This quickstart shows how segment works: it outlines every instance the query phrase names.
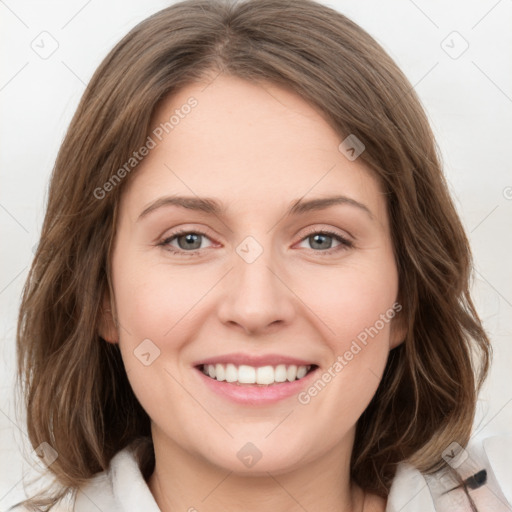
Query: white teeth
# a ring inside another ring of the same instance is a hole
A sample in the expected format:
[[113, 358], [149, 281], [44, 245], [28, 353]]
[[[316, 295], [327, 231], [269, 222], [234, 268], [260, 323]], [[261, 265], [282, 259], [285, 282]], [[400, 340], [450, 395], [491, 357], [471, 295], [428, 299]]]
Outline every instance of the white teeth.
[[292, 381], [296, 380], [297, 374], [297, 366], [295, 365], [290, 365], [287, 369], [287, 380], [291, 382]]
[[238, 377], [238, 372], [236, 367], [232, 364], [228, 364], [226, 367], [225, 375], [227, 383], [228, 382], [233, 382], [237, 381]]
[[259, 384], [273, 384], [275, 379], [274, 374], [274, 368], [271, 366], [261, 367], [257, 368], [256, 375], [256, 382]]
[[219, 381], [224, 381], [226, 378], [225, 370], [222, 364], [216, 364], [215, 367], [215, 378]]
[[275, 368], [275, 374], [274, 379], [275, 377], [275, 382], [285, 382], [287, 379], [287, 373], [286, 366], [283, 364], [279, 365]]
[[275, 366], [254, 367], [246, 365], [241, 365], [238, 367], [230, 363], [228, 364], [203, 365], [202, 370], [208, 376], [219, 381], [225, 381], [231, 383], [269, 385], [288, 381], [290, 382], [304, 378], [311, 368], [311, 365], [306, 366], [286, 365], [282, 364]]
[[306, 375], [307, 371], [306, 367], [304, 366], [299, 366], [297, 370], [297, 379], [301, 379], [302, 378]]
[[254, 384], [256, 381], [256, 368], [245, 365], [241, 365], [238, 369], [238, 382], [246, 384]]

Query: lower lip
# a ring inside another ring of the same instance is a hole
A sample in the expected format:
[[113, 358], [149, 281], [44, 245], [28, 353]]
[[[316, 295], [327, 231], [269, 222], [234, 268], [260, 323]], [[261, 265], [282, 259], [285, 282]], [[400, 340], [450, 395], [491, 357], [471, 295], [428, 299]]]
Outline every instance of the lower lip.
[[225, 381], [218, 381], [205, 375], [200, 369], [195, 368], [203, 382], [213, 391], [219, 395], [229, 399], [240, 404], [249, 405], [266, 405], [278, 402], [282, 400], [298, 394], [305, 387], [309, 384], [316, 374], [318, 368], [316, 368], [301, 379], [289, 382], [278, 383], [266, 386], [260, 385], [229, 383]]

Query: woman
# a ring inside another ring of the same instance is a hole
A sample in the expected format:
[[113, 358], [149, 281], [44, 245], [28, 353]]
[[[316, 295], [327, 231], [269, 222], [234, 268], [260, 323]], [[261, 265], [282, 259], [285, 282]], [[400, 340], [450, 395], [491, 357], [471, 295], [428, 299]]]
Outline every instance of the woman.
[[57, 487], [26, 502], [25, 506], [50, 504], [75, 510], [315, 510], [376, 511], [413, 509], [403, 500], [413, 478], [420, 476], [434, 506], [500, 510], [506, 503], [500, 482], [484, 454], [467, 451], [477, 394], [489, 368], [490, 345], [469, 295], [470, 249], [444, 180], [430, 127], [411, 85], [383, 49], [358, 26], [334, 10], [312, 1], [252, 1], [236, 3], [189, 0], [164, 9], [136, 26], [106, 57], [88, 86], [60, 150], [54, 170], [41, 240], [25, 289], [18, 327], [19, 370], [26, 398], [28, 431], [32, 444], [58, 483]]

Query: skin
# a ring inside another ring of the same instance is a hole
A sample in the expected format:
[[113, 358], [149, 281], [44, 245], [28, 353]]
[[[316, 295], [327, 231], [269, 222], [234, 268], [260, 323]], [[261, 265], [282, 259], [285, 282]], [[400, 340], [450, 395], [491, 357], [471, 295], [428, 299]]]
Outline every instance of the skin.
[[[342, 139], [320, 113], [293, 92], [267, 83], [256, 84], [220, 74], [210, 85], [195, 82], [164, 101], [154, 115], [154, 126], [165, 121], [193, 95], [199, 104], [144, 158], [122, 195], [112, 261], [113, 297], [104, 297], [118, 319], [117, 329], [110, 316], [101, 323], [102, 338], [119, 345], [133, 391], [151, 418], [156, 464], [148, 484], [161, 510], [236, 511], [363, 510], [363, 491], [349, 480], [349, 464], [356, 424], [379, 385], [390, 349], [401, 343], [405, 334], [396, 316], [305, 406], [294, 396], [268, 406], [239, 405], [215, 394], [202, 382], [192, 363], [203, 358], [235, 352], [288, 355], [314, 361], [324, 373], [364, 330], [372, 325], [397, 301], [398, 275], [393, 253], [385, 198], [379, 183], [360, 158], [350, 161], [337, 149]], [[167, 205], [137, 220], [142, 211], [156, 199], [172, 194], [215, 198], [227, 207], [223, 216]], [[341, 204], [295, 216], [284, 215], [292, 201], [326, 197], [338, 193], [361, 203], [371, 212], [350, 204]], [[198, 255], [190, 256], [183, 236], [158, 246], [178, 228], [204, 232]], [[250, 264], [235, 251], [247, 236], [253, 236], [264, 252]], [[147, 367], [133, 353], [144, 339], [149, 339], [161, 352]], [[236, 454], [249, 441], [263, 454], [254, 467], [245, 467]], [[348, 247], [329, 235], [318, 247], [311, 235], [325, 228], [351, 241]], [[384, 511], [386, 500], [367, 494], [364, 510]], [[171, 254], [168, 246], [181, 251], [181, 255]]]

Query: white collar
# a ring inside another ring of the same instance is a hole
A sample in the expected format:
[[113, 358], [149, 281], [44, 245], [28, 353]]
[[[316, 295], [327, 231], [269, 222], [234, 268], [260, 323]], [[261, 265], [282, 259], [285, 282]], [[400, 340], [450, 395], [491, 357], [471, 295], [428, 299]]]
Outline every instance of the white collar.
[[[91, 510], [91, 502], [100, 510], [112, 512], [127, 512], [143, 510], [145, 512], [161, 512], [143, 477], [132, 449], [128, 447], [115, 455], [111, 462], [109, 470], [98, 474], [78, 491], [75, 510], [79, 512]], [[503, 503], [507, 502], [512, 511], [512, 435], [500, 435], [475, 440], [467, 446], [467, 450], [472, 459], [486, 467], [492, 477], [488, 484], [498, 484]], [[436, 507], [435, 500], [429, 487], [428, 478], [408, 463], [400, 463], [391, 487], [387, 503], [386, 512], [444, 512], [443, 508]]]
[[141, 472], [134, 452], [129, 446], [119, 452], [111, 459], [109, 470], [98, 474], [94, 477], [82, 488], [78, 491], [75, 508], [77, 512], [92, 510], [91, 501], [99, 510], [113, 512], [130, 512], [134, 511], [155, 512], [161, 512]]
[[[501, 510], [512, 511], [512, 442], [512, 434], [503, 434], [487, 437], [475, 438], [468, 444], [466, 451], [476, 467], [488, 470], [488, 486], [500, 500]], [[398, 468], [389, 493], [386, 512], [453, 512], [454, 508], [441, 503], [435, 498], [429, 486], [433, 481], [433, 477], [427, 477], [410, 464], [400, 463]], [[486, 512], [492, 509], [479, 507], [478, 509]], [[456, 510], [461, 512], [466, 509], [457, 508]], [[494, 507], [492, 512], [499, 512]]]

